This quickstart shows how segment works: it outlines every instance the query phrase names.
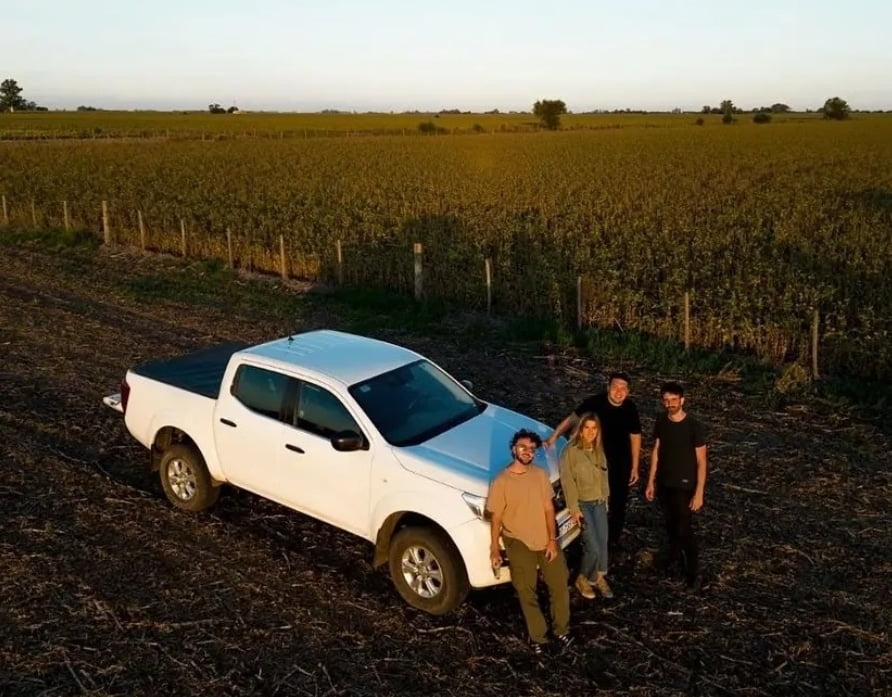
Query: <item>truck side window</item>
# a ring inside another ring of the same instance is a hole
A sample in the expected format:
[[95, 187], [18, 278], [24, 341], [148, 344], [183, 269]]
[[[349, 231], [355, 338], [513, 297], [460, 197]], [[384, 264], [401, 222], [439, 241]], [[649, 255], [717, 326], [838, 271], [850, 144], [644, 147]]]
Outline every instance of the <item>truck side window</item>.
[[234, 397], [247, 408], [266, 417], [281, 420], [283, 403], [291, 378], [285, 375], [250, 365], [242, 365], [238, 370], [233, 393]]
[[323, 388], [306, 382], [302, 382], [300, 392], [296, 423], [297, 427], [325, 438], [331, 438], [343, 431], [352, 431], [361, 436], [362, 432], [351, 415], [337, 397]]

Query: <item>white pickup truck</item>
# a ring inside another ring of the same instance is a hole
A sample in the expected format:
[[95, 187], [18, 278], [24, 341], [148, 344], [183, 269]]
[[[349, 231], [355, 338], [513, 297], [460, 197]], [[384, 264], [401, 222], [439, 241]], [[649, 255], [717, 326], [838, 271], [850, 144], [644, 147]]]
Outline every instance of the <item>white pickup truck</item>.
[[[122, 413], [129, 432], [151, 451], [151, 466], [158, 469], [166, 497], [180, 509], [199, 511], [216, 503], [222, 483], [234, 485], [372, 541], [375, 567], [387, 564], [397, 591], [410, 605], [433, 614], [445, 614], [462, 602], [470, 587], [479, 588], [510, 581], [510, 566], [494, 573], [489, 558], [490, 531], [484, 508], [489, 483], [510, 460], [509, 442], [514, 432], [525, 427], [545, 436], [551, 431], [543, 423], [474, 397], [468, 383], [460, 383], [421, 355], [390, 343], [326, 329], [303, 333], [251, 347], [229, 343], [178, 358], [149, 362], [129, 370], [118, 393], [103, 400]], [[555, 489], [559, 541], [564, 547], [579, 534], [563, 503], [554, 452], [538, 451], [535, 464], [548, 470]]]

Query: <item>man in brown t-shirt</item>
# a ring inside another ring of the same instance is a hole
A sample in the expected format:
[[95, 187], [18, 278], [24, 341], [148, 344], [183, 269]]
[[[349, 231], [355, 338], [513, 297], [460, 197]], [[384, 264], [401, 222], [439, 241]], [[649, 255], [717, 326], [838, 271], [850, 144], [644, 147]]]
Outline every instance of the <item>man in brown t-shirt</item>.
[[499, 540], [501, 535], [509, 560], [513, 586], [518, 594], [534, 654], [541, 654], [547, 641], [548, 627], [537, 598], [538, 568], [542, 573], [549, 592], [554, 637], [564, 646], [570, 646], [568, 571], [564, 557], [556, 538], [556, 525], [552, 490], [547, 473], [542, 469], [533, 465], [534, 453], [541, 445], [541, 438], [532, 431], [520, 430], [512, 437], [511, 448], [513, 460], [491, 483], [486, 508], [491, 514], [491, 562], [495, 570], [501, 563]]

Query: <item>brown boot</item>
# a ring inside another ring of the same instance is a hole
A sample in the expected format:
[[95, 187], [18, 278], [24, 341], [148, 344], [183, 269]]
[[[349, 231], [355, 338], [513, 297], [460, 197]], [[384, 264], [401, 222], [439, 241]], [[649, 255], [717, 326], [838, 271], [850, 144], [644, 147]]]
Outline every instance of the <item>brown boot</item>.
[[614, 594], [604, 575], [599, 575], [595, 581], [594, 586], [603, 597], [609, 599], [614, 597]]
[[596, 595], [592, 588], [591, 584], [587, 578], [580, 574], [576, 579], [575, 586], [582, 596], [587, 599], [594, 599]]

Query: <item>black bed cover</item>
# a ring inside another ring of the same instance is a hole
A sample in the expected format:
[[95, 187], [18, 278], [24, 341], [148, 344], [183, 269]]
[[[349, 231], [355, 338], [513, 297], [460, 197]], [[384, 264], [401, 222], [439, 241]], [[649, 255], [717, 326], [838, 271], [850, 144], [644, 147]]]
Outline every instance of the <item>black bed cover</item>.
[[218, 396], [222, 379], [230, 358], [235, 353], [250, 345], [242, 342], [228, 342], [197, 351], [184, 356], [150, 361], [139, 365], [132, 369], [136, 374], [195, 393], [214, 399]]

